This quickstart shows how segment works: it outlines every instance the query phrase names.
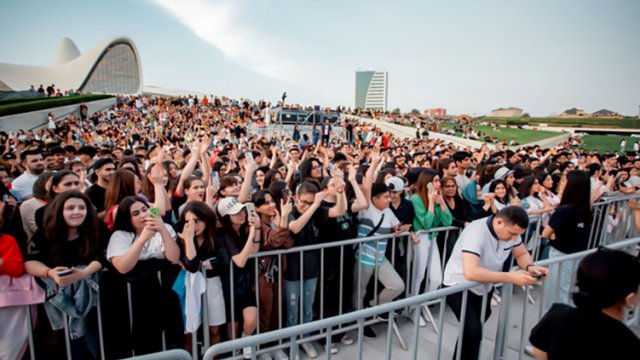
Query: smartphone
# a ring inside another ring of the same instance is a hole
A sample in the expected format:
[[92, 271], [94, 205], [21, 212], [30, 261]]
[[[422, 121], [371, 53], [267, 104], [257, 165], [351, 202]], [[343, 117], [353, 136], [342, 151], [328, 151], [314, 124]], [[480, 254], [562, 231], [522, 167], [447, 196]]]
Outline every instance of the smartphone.
[[257, 215], [254, 203], [250, 202], [245, 203], [245, 205], [247, 209], [247, 213], [248, 211], [249, 216], [255, 216]]
[[152, 207], [149, 209], [149, 213], [154, 216], [160, 216], [160, 212], [159, 208], [155, 207]]
[[431, 192], [433, 192], [433, 187], [432, 183], [428, 183], [427, 188], [428, 186], [428, 191]]
[[56, 275], [61, 277], [69, 275], [73, 273], [73, 270], [69, 269], [64, 269], [66, 270], [61, 270], [56, 272]]
[[546, 276], [544, 275], [546, 274], [542, 274], [543, 273], [539, 274], [536, 274], [532, 276], [536, 279], [540, 279]]
[[253, 160], [253, 156], [251, 151], [247, 151], [249, 152], [245, 152], [245, 159], [249, 160]]

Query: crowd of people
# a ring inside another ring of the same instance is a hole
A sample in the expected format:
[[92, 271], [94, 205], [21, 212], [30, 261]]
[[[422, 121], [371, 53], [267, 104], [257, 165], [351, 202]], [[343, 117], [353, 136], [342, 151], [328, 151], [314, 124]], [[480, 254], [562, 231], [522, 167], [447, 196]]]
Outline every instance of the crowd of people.
[[[591, 205], [606, 195], [637, 193], [640, 188], [640, 153], [601, 154], [562, 146], [545, 149], [534, 145], [517, 150], [462, 147], [436, 139], [403, 139], [351, 116], [343, 116], [337, 133], [327, 121], [317, 126], [311, 135], [296, 128], [293, 134], [258, 135], [247, 130], [270, 117], [270, 104], [241, 99], [120, 97], [113, 108], [91, 115], [70, 115], [42, 129], [0, 134], [0, 189], [3, 226], [0, 238], [0, 273], [19, 295], [10, 297], [0, 290], [0, 317], [2, 324], [24, 324], [29, 313], [24, 305], [33, 305], [38, 319], [35, 334], [37, 357], [58, 359], [68, 350], [74, 359], [98, 358], [96, 303], [101, 302], [106, 357], [117, 358], [150, 353], [166, 348], [189, 348], [200, 323], [200, 308], [206, 308], [209, 344], [265, 332], [392, 301], [407, 292], [413, 295], [470, 280], [530, 285], [542, 280], [549, 270], [533, 265], [530, 240], [535, 231], [542, 240], [539, 258], [562, 256], [587, 249], [593, 220]], [[480, 340], [482, 289], [469, 293], [461, 358], [477, 359]], [[261, 257], [259, 252], [382, 235], [395, 235], [398, 241], [383, 239], [318, 251]], [[0, 332], [2, 349], [10, 360], [25, 353], [25, 334]], [[547, 285], [561, 290], [561, 300], [569, 301], [571, 269], [559, 268], [558, 284]], [[348, 346], [355, 341], [349, 332], [324, 343], [324, 351], [339, 352], [338, 342]], [[450, 226], [461, 229], [459, 238], [428, 230]], [[452, 297], [446, 301], [458, 317], [463, 305], [462, 298]], [[607, 216], [609, 235], [621, 216], [616, 209]], [[510, 273], [502, 271], [510, 255], [522, 270]], [[290, 355], [281, 350], [261, 355], [263, 359], [287, 359]], [[300, 345], [309, 358], [319, 356], [313, 342]], [[416, 309], [421, 326], [426, 326], [428, 308]], [[62, 331], [67, 317], [71, 343], [67, 349]], [[375, 339], [375, 330], [367, 325], [363, 336]], [[244, 348], [243, 356], [251, 358], [251, 348]], [[640, 208], [632, 199], [628, 208]], [[206, 289], [206, 304], [200, 300]]]

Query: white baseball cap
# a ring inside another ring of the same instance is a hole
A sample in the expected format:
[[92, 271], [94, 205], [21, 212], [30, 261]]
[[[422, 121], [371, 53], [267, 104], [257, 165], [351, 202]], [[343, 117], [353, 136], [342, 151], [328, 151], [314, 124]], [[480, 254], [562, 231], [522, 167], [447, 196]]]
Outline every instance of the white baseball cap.
[[395, 176], [388, 178], [385, 182], [385, 183], [389, 189], [389, 191], [398, 192], [399, 192], [404, 190], [404, 181], [400, 178]]
[[244, 204], [237, 201], [236, 197], [226, 197], [219, 201], [217, 206], [217, 210], [221, 217], [238, 214], [241, 210], [245, 208]]

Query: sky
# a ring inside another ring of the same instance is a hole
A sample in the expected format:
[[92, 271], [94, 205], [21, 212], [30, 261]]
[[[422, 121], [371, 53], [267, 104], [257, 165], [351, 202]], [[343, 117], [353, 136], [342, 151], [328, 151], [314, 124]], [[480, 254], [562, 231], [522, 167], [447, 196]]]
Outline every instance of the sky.
[[489, 114], [494, 108], [516, 106], [535, 116], [548, 116], [576, 106], [590, 113], [605, 108], [635, 117], [640, 110], [640, 1], [634, 0], [447, 0], [436, 1], [322, 0], [82, 0], [1, 0], [0, 5], [0, 62], [33, 65], [53, 65], [57, 46], [64, 37], [70, 37], [84, 53], [111, 36], [127, 36], [136, 44], [142, 64], [144, 85], [195, 91], [216, 95], [276, 102], [286, 90], [287, 102], [311, 105], [354, 107], [355, 70], [388, 70], [388, 110], [399, 108], [404, 112], [444, 106], [452, 114]]

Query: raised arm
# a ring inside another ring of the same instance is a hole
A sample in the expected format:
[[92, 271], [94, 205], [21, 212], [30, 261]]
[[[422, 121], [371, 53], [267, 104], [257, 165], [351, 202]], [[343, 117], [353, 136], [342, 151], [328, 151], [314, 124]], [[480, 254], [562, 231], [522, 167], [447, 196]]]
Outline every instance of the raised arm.
[[362, 186], [362, 190], [367, 200], [371, 198], [371, 188], [374, 181], [374, 177], [376, 169], [381, 162], [381, 155], [377, 149], [371, 153], [371, 162], [370, 166], [366, 171]]
[[241, 189], [237, 200], [241, 203], [247, 202], [251, 194], [251, 187], [253, 175], [257, 168], [257, 165], [253, 159], [245, 159], [245, 173]]
[[360, 186], [357, 182], [356, 177], [357, 169], [353, 166], [349, 166], [348, 173], [348, 180], [352, 187], [354, 191], [355, 195], [355, 201], [352, 206], [351, 209], [352, 212], [358, 212], [365, 209], [369, 208], [369, 203], [368, 199], [363, 192]]
[[199, 143], [191, 148], [191, 156], [189, 160], [183, 169], [179, 180], [176, 189], [177, 194], [183, 197], [184, 193], [184, 183], [189, 176], [193, 173], [198, 162], [199, 158], [200, 147], [201, 145]]

